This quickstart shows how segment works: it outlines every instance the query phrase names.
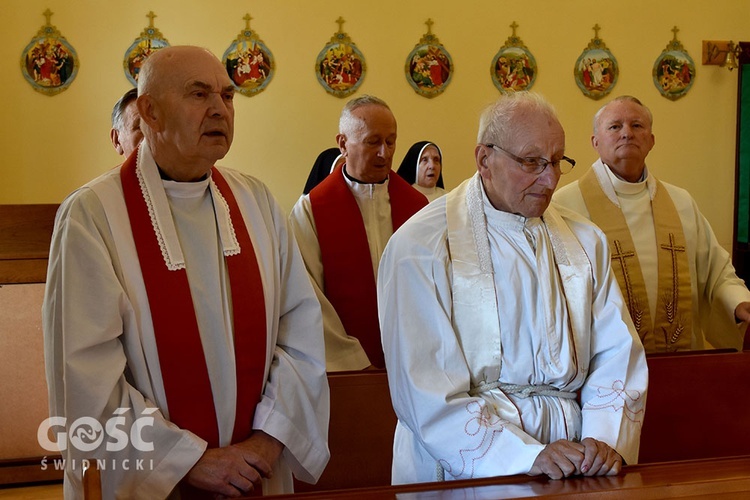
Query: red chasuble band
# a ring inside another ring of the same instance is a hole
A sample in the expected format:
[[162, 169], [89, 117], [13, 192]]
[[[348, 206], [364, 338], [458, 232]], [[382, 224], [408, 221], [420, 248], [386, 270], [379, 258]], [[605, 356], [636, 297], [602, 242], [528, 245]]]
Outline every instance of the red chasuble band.
[[[167, 269], [136, 174], [136, 155], [132, 155], [122, 166], [121, 173], [124, 195], [150, 308], [169, 413], [169, 419], [179, 427], [189, 430], [208, 442], [209, 448], [219, 447], [219, 433], [211, 386], [189, 285], [185, 269], [171, 271]], [[214, 181], [229, 207], [231, 220], [241, 248], [241, 253], [226, 258], [231, 287], [238, 398], [232, 442], [242, 441], [250, 435], [254, 411], [262, 392], [266, 347], [266, 324], [263, 288], [257, 261], [247, 228], [231, 189], [215, 167], [212, 174]]]
[[[339, 166], [323, 181], [309, 193], [323, 265], [325, 294], [335, 309], [348, 335], [356, 337], [373, 365], [382, 369], [385, 365], [378, 320], [376, 286], [365, 226], [358, 205], [343, 176], [343, 166]], [[394, 232], [410, 217], [427, 204], [427, 199], [391, 170], [388, 187], [391, 207], [391, 216]]]

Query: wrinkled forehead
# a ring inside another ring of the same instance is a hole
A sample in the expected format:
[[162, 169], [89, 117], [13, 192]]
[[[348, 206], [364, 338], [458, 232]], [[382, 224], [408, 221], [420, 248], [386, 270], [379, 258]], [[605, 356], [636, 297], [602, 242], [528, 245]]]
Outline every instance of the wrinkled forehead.
[[[175, 91], [185, 91], [197, 86], [212, 91], [220, 91], [233, 86], [226, 71], [218, 59], [208, 51], [196, 48], [195, 50], [183, 50], [166, 55], [159, 60], [154, 72], [155, 79], [164, 83], [165, 87]], [[161, 51], [155, 54], [154, 56], [161, 55]]]
[[637, 121], [646, 124], [650, 127], [652, 123], [651, 117], [647, 109], [641, 105], [631, 101], [619, 101], [611, 103], [604, 108], [599, 118], [599, 123], [626, 122], [632, 122]]
[[556, 149], [564, 149], [565, 145], [565, 135], [563, 127], [556, 116], [542, 109], [518, 109], [512, 117], [511, 139], [521, 145], [525, 145], [531, 147], [543, 147], [551, 144]]
[[397, 134], [397, 126], [395, 118], [392, 112], [386, 107], [375, 105], [367, 105], [353, 110], [352, 115], [355, 121], [355, 126], [352, 132], [357, 138], [362, 139], [372, 135], [384, 136]]

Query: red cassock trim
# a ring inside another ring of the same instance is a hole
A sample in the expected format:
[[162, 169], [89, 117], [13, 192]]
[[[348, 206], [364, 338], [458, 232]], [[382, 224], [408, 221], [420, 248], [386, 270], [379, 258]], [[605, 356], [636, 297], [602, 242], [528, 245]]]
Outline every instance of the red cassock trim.
[[[212, 391], [186, 270], [169, 271], [165, 264], [136, 174], [136, 155], [132, 155], [122, 166], [121, 173], [124, 195], [150, 308], [169, 413], [169, 419], [178, 427], [189, 430], [208, 442], [209, 448], [219, 447], [219, 436]], [[241, 249], [241, 253], [226, 258], [232, 298], [238, 400], [232, 443], [249, 438], [255, 407], [260, 399], [263, 385], [266, 350], [266, 322], [263, 286], [253, 246], [245, 223], [233, 193], [220, 173], [213, 168], [212, 178], [229, 206], [230, 215]]]
[[[324, 291], [337, 313], [348, 335], [357, 337], [372, 365], [381, 368], [385, 366], [378, 320], [376, 286], [365, 226], [358, 205], [345, 180], [342, 172], [343, 166], [339, 166], [309, 194], [321, 255], [324, 273]], [[391, 216], [394, 232], [410, 217], [427, 204], [427, 199], [391, 170], [388, 187], [391, 207]]]

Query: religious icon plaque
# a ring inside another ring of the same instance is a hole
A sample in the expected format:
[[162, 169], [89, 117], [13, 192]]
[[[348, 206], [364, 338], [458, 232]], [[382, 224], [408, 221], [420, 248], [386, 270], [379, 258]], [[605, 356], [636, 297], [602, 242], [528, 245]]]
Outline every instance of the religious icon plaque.
[[518, 24], [514, 21], [510, 26], [512, 30], [512, 34], [505, 42], [493, 59], [490, 69], [492, 80], [497, 89], [502, 92], [522, 90], [530, 90], [534, 83], [538, 72], [535, 58], [522, 41], [516, 34]]
[[138, 75], [141, 67], [149, 56], [160, 49], [169, 46], [169, 42], [164, 38], [162, 34], [154, 25], [154, 18], [158, 17], [151, 11], [145, 16], [149, 18], [149, 24], [126, 50], [123, 62], [123, 68], [126, 76], [133, 86], [137, 86]]
[[653, 81], [661, 95], [670, 100], [676, 100], [687, 94], [694, 82], [696, 71], [694, 62], [677, 38], [677, 33], [679, 29], [675, 26], [672, 30], [674, 34], [673, 38], [655, 61], [652, 71]]
[[415, 92], [424, 97], [432, 98], [443, 93], [451, 81], [454, 70], [454, 66], [451, 56], [431, 30], [431, 26], [435, 23], [429, 18], [425, 23], [428, 29], [406, 58], [405, 69], [406, 79]]
[[362, 84], [366, 71], [365, 57], [346, 32], [343, 32], [344, 19], [340, 16], [336, 21], [339, 25], [339, 29], [316, 57], [315, 68], [317, 80], [328, 93], [340, 98], [346, 97], [354, 93]]
[[75, 50], [67, 41], [56, 27], [50, 23], [52, 13], [48, 8], [43, 14], [46, 18], [46, 24], [42, 26], [30, 43], [24, 48], [21, 59], [21, 68], [24, 77], [36, 91], [51, 96], [55, 95], [67, 89], [76, 77], [79, 67], [79, 60]]
[[247, 13], [243, 18], [246, 22], [245, 28], [225, 51], [223, 56], [222, 61], [237, 91], [246, 96], [253, 96], [263, 91], [269, 84], [275, 72], [275, 63], [272, 53], [256, 33], [250, 29], [251, 16]]
[[577, 60], [574, 67], [574, 75], [576, 83], [584, 95], [596, 100], [600, 99], [610, 93], [616, 84], [619, 74], [619, 66], [614, 56], [607, 48], [604, 42], [598, 35], [600, 28], [598, 24], [593, 27], [595, 36], [584, 50]]

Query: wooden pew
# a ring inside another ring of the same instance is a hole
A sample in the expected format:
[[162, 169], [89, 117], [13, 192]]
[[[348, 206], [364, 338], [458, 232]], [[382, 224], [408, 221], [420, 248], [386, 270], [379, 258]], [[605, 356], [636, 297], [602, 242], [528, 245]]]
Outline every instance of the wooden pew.
[[678, 498], [703, 499], [750, 499], [750, 456], [697, 460], [635, 465], [624, 467], [622, 473], [616, 476], [574, 477], [563, 480], [552, 480], [544, 476], [519, 475], [392, 486], [363, 488], [276, 496], [275, 499], [310, 500], [448, 500], [522, 498], [547, 498], [575, 500], [654, 499]]
[[704, 351], [700, 354], [648, 355], [649, 389], [644, 423], [641, 436], [640, 463], [732, 456], [750, 455], [750, 351], [738, 352], [716, 352]]
[[[661, 461], [750, 454], [750, 351], [743, 353], [728, 353], [657, 355], [648, 357], [651, 380], [641, 446], [641, 463]], [[333, 458], [316, 486], [295, 481], [295, 488], [300, 492], [390, 485], [392, 443], [396, 420], [391, 403], [385, 371], [371, 372], [345, 372], [328, 374], [331, 393], [331, 416], [329, 444]], [[50, 238], [57, 205], [0, 205], [0, 285], [11, 283], [44, 283]], [[13, 448], [9, 456], [0, 456], [0, 483], [46, 480], [52, 476], [39, 477], [39, 458]], [[42, 409], [24, 410], [24, 417], [37, 413], [46, 417], [46, 389], [37, 387], [39, 383], [45, 384], [42, 361], [38, 359], [32, 369], [22, 372], [11, 370], [15, 377], [31, 376], [34, 380], [33, 398]], [[0, 417], [11, 421], [0, 421], [0, 428], [15, 430], [19, 423], [18, 410]], [[13, 435], [30, 442], [23, 445], [36, 445], [36, 436], [24, 431]], [[25, 305], [34, 315], [41, 305], [35, 292], [36, 302]], [[0, 342], [11, 338], [0, 321]], [[17, 360], [10, 350], [0, 348], [0, 365], [4, 364], [3, 353]], [[22, 387], [27, 383], [19, 379], [11, 385]], [[29, 327], [32, 335], [42, 334], [34, 327]], [[750, 335], [746, 335], [745, 347], [750, 349]], [[20, 307], [6, 302], [5, 308]]]
[[397, 419], [393, 410], [385, 371], [381, 370], [359, 372], [341, 372], [328, 374], [328, 379], [331, 392], [331, 414], [329, 430], [329, 448], [331, 452], [331, 458], [325, 471], [316, 485], [310, 485], [295, 480], [295, 491], [300, 492], [390, 485], [393, 438]]
[[[50, 242], [57, 205], [53, 204], [36, 205], [0, 205], [0, 382], [0, 481], [0, 485], [60, 480], [63, 474], [50, 464], [60, 455], [43, 450], [37, 441], [37, 428], [49, 415], [44, 363], [41, 324], [41, 308]], [[43, 471], [41, 461], [46, 453], [49, 466]]]
[[[730, 456], [750, 455], [750, 352], [703, 351], [696, 354], [649, 355], [650, 384], [641, 443], [640, 463], [645, 463]], [[349, 372], [329, 375], [331, 391], [331, 422], [329, 432], [330, 463], [316, 486], [295, 482], [297, 492], [321, 491], [361, 487], [390, 485], [390, 468], [392, 457], [392, 441], [396, 420], [391, 403], [386, 373], [382, 372]]]
[[59, 205], [55, 204], [31, 204], [27, 205], [0, 205], [0, 284], [17, 283], [41, 283], [45, 282], [48, 256], [55, 215]]

